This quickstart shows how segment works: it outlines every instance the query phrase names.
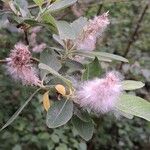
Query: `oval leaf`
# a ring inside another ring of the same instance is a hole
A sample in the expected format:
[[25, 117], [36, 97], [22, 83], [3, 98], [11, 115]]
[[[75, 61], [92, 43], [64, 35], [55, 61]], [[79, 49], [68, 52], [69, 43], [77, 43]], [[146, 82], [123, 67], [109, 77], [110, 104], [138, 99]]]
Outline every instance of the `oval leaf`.
[[88, 21], [86, 17], [81, 17], [79, 18], [70, 24], [73, 29], [74, 29], [76, 36], [77, 37], [80, 35], [83, 29], [83, 27], [85, 27], [88, 22]]
[[103, 52], [91, 52], [94, 54], [92, 55], [104, 57], [116, 60], [124, 62], [129, 62], [127, 59], [121, 56], [109, 53]]
[[78, 51], [74, 51], [73, 53], [87, 57], [92, 57], [90, 58], [95, 57], [96, 57], [101, 61], [106, 61], [111, 62], [111, 60], [118, 60], [123, 62], [127, 62], [129, 61], [125, 58], [121, 56], [115, 55], [110, 53], [102, 52], [85, 52], [84, 50], [84, 52], [80, 50], [76, 50]]
[[[94, 59], [95, 57], [95, 55], [93, 55], [93, 54], [89, 52], [77, 51], [72, 51], [72, 53], [76, 54], [74, 55], [79, 55], [87, 58]], [[112, 60], [105, 57], [97, 56], [96, 57], [97, 57], [99, 61], [111, 62]]]
[[150, 103], [147, 101], [137, 96], [125, 94], [121, 95], [119, 99], [117, 105], [116, 103], [116, 108], [121, 111], [126, 113], [129, 114], [143, 118], [149, 121], [150, 121]]
[[75, 33], [75, 32], [69, 23], [65, 21], [57, 21], [56, 24], [57, 28], [59, 33], [60, 39], [65, 39], [63, 40], [70, 39], [75, 39], [76, 38]]
[[87, 80], [92, 79], [96, 77], [99, 77], [102, 72], [101, 68], [100, 67], [99, 61], [97, 57], [95, 57], [94, 61], [87, 65], [86, 64], [86, 69], [84, 73], [83, 74], [82, 78], [83, 80]]
[[50, 128], [55, 128], [63, 125], [67, 123], [71, 118], [73, 114], [73, 102], [70, 100], [62, 100], [60, 101], [55, 101], [48, 111], [46, 121], [47, 126]]
[[86, 122], [92, 122], [92, 121], [91, 117], [87, 111], [83, 111], [78, 109], [78, 110], [75, 111], [75, 115], [83, 121]]
[[124, 90], [133, 90], [137, 89], [142, 88], [145, 84], [140, 81], [128, 80], [126, 80], [122, 82], [123, 91]]
[[94, 124], [91, 122], [85, 122], [76, 116], [74, 116], [72, 120], [72, 123], [74, 127], [78, 132], [81, 137], [85, 140], [87, 141], [91, 139], [93, 135], [94, 129]]
[[43, 98], [43, 106], [46, 111], [48, 111], [48, 110], [50, 107], [49, 92], [50, 91], [48, 91], [44, 93]]
[[70, 87], [72, 87], [72, 85], [71, 81], [67, 79], [61, 75], [56, 71], [47, 65], [42, 63], [40, 63], [38, 67], [41, 69], [46, 70], [50, 73], [62, 80]]

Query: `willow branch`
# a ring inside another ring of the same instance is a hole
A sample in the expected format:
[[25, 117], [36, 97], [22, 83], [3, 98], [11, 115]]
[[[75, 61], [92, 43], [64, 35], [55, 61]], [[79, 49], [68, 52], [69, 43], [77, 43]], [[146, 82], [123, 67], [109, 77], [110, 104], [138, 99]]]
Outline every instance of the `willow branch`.
[[40, 60], [34, 57], [32, 57], [31, 60], [36, 63], [39, 63], [40, 61]]
[[[31, 60], [35, 63], [39, 63], [40, 61], [40, 60], [34, 57], [32, 57]], [[6, 63], [10, 61], [7, 61], [9, 60], [4, 59], [0, 60], [0, 64], [6, 64]]]
[[[130, 37], [130, 39], [124, 52], [123, 57], [127, 57], [128, 54], [130, 50], [131, 45], [135, 42], [135, 38], [138, 33], [138, 32], [140, 28], [140, 26], [143, 20], [147, 10], [149, 6], [149, 4], [146, 4], [142, 11], [140, 16], [138, 20], [135, 28], [133, 32]], [[122, 62], [119, 67], [119, 69], [122, 69], [123, 62]]]
[[8, 62], [7, 60], [0, 60], [0, 64], [4, 64]]

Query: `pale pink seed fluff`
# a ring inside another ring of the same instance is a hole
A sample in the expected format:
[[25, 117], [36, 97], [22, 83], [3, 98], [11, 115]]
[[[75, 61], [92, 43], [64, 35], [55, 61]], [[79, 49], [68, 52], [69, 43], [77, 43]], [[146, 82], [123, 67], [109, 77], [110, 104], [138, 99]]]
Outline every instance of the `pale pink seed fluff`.
[[42, 44], [37, 45], [34, 47], [33, 47], [32, 51], [36, 53], [40, 53], [41, 52], [46, 48], [46, 44], [44, 43], [40, 43]]
[[120, 76], [118, 72], [111, 72], [107, 73], [105, 78], [100, 78], [102, 79], [97, 78], [93, 80], [89, 81], [87, 81], [76, 91], [74, 101], [84, 108], [87, 108], [96, 113], [106, 113], [110, 111], [113, 111], [114, 107], [115, 106], [119, 96], [120, 95], [122, 90], [121, 85], [121, 80]]
[[89, 20], [89, 22], [83, 29], [83, 31], [79, 38], [78, 37], [77, 44], [77, 49], [91, 51], [95, 49], [96, 45], [96, 41], [98, 37], [102, 35], [103, 32], [106, 28], [110, 22], [108, 18], [108, 13], [109, 12], [105, 13], [99, 16], [96, 16], [93, 20]]
[[9, 62], [7, 62], [6, 68], [8, 72], [15, 80], [19, 80], [25, 85], [39, 85], [40, 81], [37, 75], [35, 68], [32, 66], [31, 61], [31, 54], [29, 50], [28, 51], [28, 46], [27, 46], [22, 43], [17, 43], [14, 47], [13, 51], [12, 49], [9, 55], [9, 56], [10, 57], [5, 59]]
[[41, 26], [38, 26], [33, 28], [30, 30], [30, 34], [31, 33], [29, 37], [30, 45], [32, 48], [32, 52], [39, 53], [43, 51], [46, 47], [46, 43], [42, 43], [38, 44], [37, 41], [37, 37], [38, 37], [37, 33], [40, 32], [41, 28]]

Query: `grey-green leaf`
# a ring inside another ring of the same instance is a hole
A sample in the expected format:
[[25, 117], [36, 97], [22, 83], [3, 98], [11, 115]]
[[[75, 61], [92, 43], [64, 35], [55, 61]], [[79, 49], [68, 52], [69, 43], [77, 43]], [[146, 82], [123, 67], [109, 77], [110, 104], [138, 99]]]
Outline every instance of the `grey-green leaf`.
[[16, 4], [18, 7], [22, 16], [25, 17], [30, 16], [30, 13], [28, 7], [28, 2], [25, 0], [15, 0]]
[[120, 61], [125, 62], [129, 62], [127, 59], [121, 56], [109, 53], [103, 52], [92, 52], [95, 56], [99, 56], [108, 58]]
[[99, 77], [102, 72], [99, 62], [98, 58], [96, 56], [94, 60], [92, 63], [91, 63], [87, 65], [86, 64], [86, 69], [84, 73], [83, 74], [82, 78], [83, 80], [87, 80], [92, 79], [96, 77]]
[[81, 35], [84, 25], [85, 27], [88, 22], [87, 18], [83, 17], [81, 17], [79, 18], [73, 22], [71, 23], [71, 27], [72, 27], [75, 33], [76, 37], [80, 36], [79, 35], [80, 33]]
[[53, 51], [48, 51], [50, 52], [44, 51], [43, 51], [40, 56], [40, 62], [45, 64], [49, 66], [56, 71], [57, 71], [61, 68], [61, 64], [57, 57], [57, 54]]
[[137, 96], [126, 94], [122, 94], [119, 99], [117, 105], [116, 103], [116, 108], [121, 111], [126, 113], [129, 114], [143, 118], [149, 121], [150, 121], [150, 102], [147, 101]]
[[83, 51], [81, 51], [77, 50], [79, 51], [75, 51], [71, 52], [74, 53], [76, 55], [82, 56], [86, 58], [93, 59], [96, 57], [97, 57], [99, 61], [111, 62], [112, 60], [108, 58], [94, 55], [93, 53], [89, 52], [85, 51], [87, 52]]
[[51, 30], [55, 32], [57, 32], [56, 25], [56, 21], [54, 17], [49, 13], [46, 12], [42, 14], [41, 17], [42, 18], [42, 22], [47, 24], [50, 29]]
[[62, 80], [70, 87], [72, 86], [72, 85], [71, 81], [67, 79], [61, 75], [56, 71], [52, 68], [45, 64], [41, 63], [39, 65], [40, 70], [41, 69], [46, 70], [50, 73]]
[[145, 84], [140, 81], [128, 80], [126, 80], [122, 82], [123, 91], [124, 90], [133, 90], [137, 89], [142, 88]]
[[84, 68], [84, 66], [80, 63], [76, 61], [69, 59], [67, 59], [65, 63], [66, 64], [64, 65], [70, 69], [66, 72], [71, 73], [75, 71], [83, 70]]
[[57, 21], [56, 24], [57, 28], [59, 33], [60, 39], [65, 39], [63, 40], [70, 39], [75, 39], [76, 37], [75, 38], [75, 33], [73, 29], [68, 22], [64, 21]]
[[46, 123], [49, 128], [55, 128], [63, 125], [67, 123], [71, 118], [73, 114], [73, 102], [70, 100], [62, 100], [58, 101], [55, 101], [51, 107], [49, 108], [46, 119]]
[[[56, 53], [53, 51], [48, 51], [50, 52], [44, 51], [40, 54], [40, 62], [45, 64], [49, 66], [56, 71], [59, 71], [60, 67], [61, 69], [61, 64], [57, 57]], [[41, 71], [40, 75], [41, 77], [42, 79], [48, 71], [42, 70]]]
[[64, 47], [64, 43], [63, 40], [61, 40], [59, 36], [55, 34], [53, 34], [53, 39], [57, 42]]
[[94, 130], [94, 126], [93, 122], [85, 122], [76, 116], [75, 115], [72, 119], [72, 123], [74, 127], [78, 132], [81, 137], [85, 140], [88, 141], [92, 138]]
[[76, 0], [63, 0], [59, 1], [52, 3], [53, 4], [48, 7], [48, 12], [53, 12], [58, 11], [65, 8], [70, 6], [76, 2], [78, 1]]
[[124, 62], [128, 62], [129, 61], [125, 58], [121, 56], [115, 55], [110, 53], [100, 52], [95, 52], [97, 51], [91, 52], [87, 52], [79, 50], [73, 52], [79, 55], [83, 55], [89, 57], [95, 57], [95, 55], [98, 59], [103, 61], [103, 58], [105, 62], [105, 59], [111, 62], [111, 60], [116, 60]]
[[75, 111], [75, 115], [79, 117], [77, 118], [80, 118], [82, 121], [87, 122], [92, 122], [92, 121], [91, 117], [87, 111], [80, 110], [76, 110], [78, 111]]

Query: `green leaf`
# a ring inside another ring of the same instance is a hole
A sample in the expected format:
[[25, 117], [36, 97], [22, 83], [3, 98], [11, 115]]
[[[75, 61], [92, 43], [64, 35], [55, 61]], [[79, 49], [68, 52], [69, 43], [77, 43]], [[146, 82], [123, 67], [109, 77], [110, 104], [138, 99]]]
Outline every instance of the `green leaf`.
[[122, 82], [123, 90], [133, 90], [137, 89], [142, 88], [145, 84], [140, 81], [128, 80], [126, 80]]
[[45, 13], [41, 15], [42, 21], [48, 25], [49, 25], [49, 27], [52, 31], [57, 32], [56, 25], [56, 21], [54, 17], [50, 14], [49, 13]]
[[78, 37], [80, 33], [82, 33], [83, 28], [88, 22], [87, 18], [83, 17], [81, 17], [79, 18], [73, 22], [71, 23], [71, 27], [72, 27], [75, 33], [77, 39], [77, 37]]
[[63, 40], [61, 40], [59, 36], [55, 34], [53, 34], [53, 39], [57, 42], [64, 47], [65, 47], [64, 44]]
[[46, 121], [47, 126], [50, 128], [55, 128], [63, 125], [67, 123], [71, 118], [73, 114], [73, 102], [70, 100], [61, 100], [59, 101], [54, 101], [53, 105], [52, 105], [48, 111]]
[[35, 20], [30, 18], [25, 18], [22, 23], [23, 23], [23, 22], [28, 24], [32, 26], [32, 27], [35, 26], [42, 25], [42, 24]]
[[42, 63], [40, 63], [39, 66], [40, 69], [46, 70], [50, 73], [64, 81], [69, 87], [72, 87], [72, 85], [71, 81], [67, 79], [61, 75], [56, 71], [47, 65]]
[[121, 111], [126, 113], [129, 114], [143, 118], [149, 121], [150, 121], [150, 102], [147, 101], [137, 96], [125, 94], [122, 94], [119, 99], [117, 105], [116, 103], [116, 108]]
[[60, 67], [61, 69], [61, 64], [57, 57], [59, 56], [53, 51], [50, 51], [46, 52], [48, 51], [43, 51], [40, 56], [40, 62], [45, 64], [49, 66], [56, 71], [59, 71]]
[[12, 123], [19, 115], [25, 107], [32, 99], [36, 93], [40, 90], [40, 88], [36, 90], [26, 101], [13, 115], [7, 122], [0, 130], [0, 131], [4, 129]]
[[94, 61], [91, 63], [87, 65], [86, 64], [86, 69], [84, 73], [83, 74], [82, 78], [83, 80], [87, 80], [92, 79], [96, 77], [99, 77], [102, 72], [101, 68], [100, 67], [99, 61], [97, 57], [95, 57]]
[[90, 52], [80, 51], [72, 51], [73, 54], [82, 56], [86, 58], [95, 59], [93, 58], [97, 57], [99, 61], [111, 62], [112, 60], [108, 58], [94, 55], [94, 54]]
[[134, 116], [130, 114], [129, 114], [117, 109], [116, 107], [115, 109], [114, 114], [117, 118], [119, 116], [120, 118], [120, 115], [125, 117], [129, 119], [133, 119]]
[[67, 59], [64, 65], [70, 69], [66, 72], [71, 73], [77, 71], [85, 69], [84, 68], [84, 66], [80, 63], [76, 61], [69, 59]]
[[72, 123], [74, 127], [78, 132], [81, 137], [85, 140], [87, 141], [91, 139], [93, 135], [94, 129], [94, 124], [91, 122], [85, 122], [76, 116], [75, 115], [72, 119]]
[[70, 6], [74, 4], [74, 3], [78, 1], [76, 0], [62, 0], [57, 2], [51, 3], [53, 4], [49, 6], [47, 11], [49, 12], [53, 12], [58, 11], [65, 8]]
[[56, 24], [57, 28], [59, 33], [60, 39], [65, 39], [63, 40], [70, 39], [75, 39], [76, 37], [75, 38], [75, 33], [73, 29], [68, 22], [64, 21], [57, 21]]
[[99, 60], [104, 60], [102, 59], [106, 60], [105, 59], [107, 60], [107, 58], [109, 62], [110, 61], [114, 59], [114, 60], [118, 60], [123, 62], [127, 62], [129, 61], [125, 58], [124, 57], [112, 54], [103, 52], [87, 52], [79, 50], [72, 52], [79, 55], [82, 55], [86, 57], [86, 56], [89, 57], [90, 56], [91, 57], [95, 57], [95, 55], [98, 59], [99, 57]]
[[38, 6], [42, 6], [42, 5], [44, 2], [44, 0], [33, 0]]
[[19, 8], [18, 9], [15, 2], [11, 0], [11, 1], [8, 2], [9, 6], [13, 12], [17, 15], [20, 15]]
[[92, 120], [88, 112], [86, 111], [81, 110], [77, 110], [76, 112], [75, 110], [75, 115], [79, 117], [77, 118], [80, 118], [82, 121], [87, 122], [92, 122]]
[[20, 12], [23, 17], [24, 17], [30, 16], [30, 13], [28, 7], [28, 2], [25, 0], [16, 0], [14, 1], [17, 6], [18, 7]]
[[109, 53], [103, 52], [92, 52], [94, 55], [108, 58], [120, 61], [125, 62], [129, 62], [127, 59], [121, 56]]

